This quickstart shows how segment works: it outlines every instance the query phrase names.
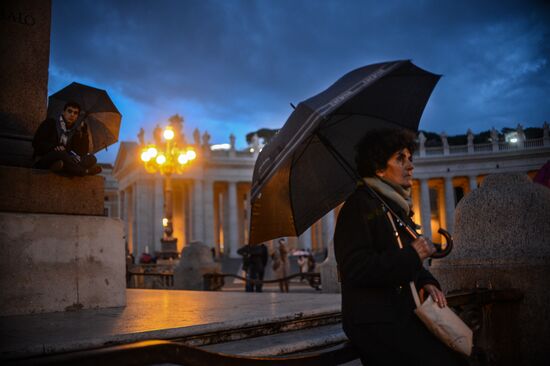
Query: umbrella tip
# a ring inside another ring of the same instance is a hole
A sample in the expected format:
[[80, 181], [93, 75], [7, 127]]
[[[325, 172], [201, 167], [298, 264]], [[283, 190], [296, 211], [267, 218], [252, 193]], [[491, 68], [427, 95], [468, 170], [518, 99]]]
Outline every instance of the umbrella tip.
[[291, 101], [290, 106], [294, 109], [296, 109], [296, 107]]

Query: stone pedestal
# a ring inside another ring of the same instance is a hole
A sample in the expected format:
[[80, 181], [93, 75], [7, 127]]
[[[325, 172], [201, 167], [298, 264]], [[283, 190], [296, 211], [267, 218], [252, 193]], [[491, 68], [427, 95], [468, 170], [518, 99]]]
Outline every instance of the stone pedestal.
[[51, 173], [46, 170], [38, 170], [18, 167], [0, 166], [0, 211], [9, 212], [67, 214], [104, 216], [104, 178], [100, 176], [72, 177], [64, 177]]
[[183, 248], [179, 264], [176, 267], [174, 271], [174, 289], [197, 290], [203, 290], [203, 275], [206, 273], [219, 273], [221, 270], [220, 264], [215, 262], [212, 257], [211, 249], [206, 245], [198, 241], [194, 241]]
[[550, 296], [548, 289], [548, 281], [550, 274], [550, 189], [531, 182], [525, 174], [496, 174], [487, 176], [479, 188], [463, 198], [458, 205], [455, 214], [454, 250], [447, 258], [433, 261], [431, 271], [446, 290], [480, 287], [492, 287], [496, 289], [513, 288], [521, 290], [525, 296], [520, 308], [520, 347], [522, 365], [548, 364], [550, 360], [550, 350], [546, 344], [550, 336], [550, 319], [547, 315]]
[[177, 242], [177, 238], [162, 238], [160, 239], [161, 245], [160, 257], [163, 259], [168, 259], [172, 258], [173, 259], [178, 257]]
[[8, 213], [0, 213], [0, 294], [0, 316], [123, 306], [125, 305], [125, 253], [122, 221], [103, 217], [63, 215]]

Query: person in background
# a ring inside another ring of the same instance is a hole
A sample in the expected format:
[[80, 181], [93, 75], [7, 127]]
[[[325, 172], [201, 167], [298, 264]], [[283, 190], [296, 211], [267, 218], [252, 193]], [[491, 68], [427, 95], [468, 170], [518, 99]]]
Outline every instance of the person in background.
[[[299, 270], [300, 274], [306, 273], [307, 271], [308, 262], [306, 256], [302, 255], [300, 255], [299, 257], [298, 255], [297, 263], [299, 267]], [[300, 275], [300, 281], [303, 282], [304, 278], [303, 274], [301, 277]]]
[[280, 291], [283, 292], [289, 292], [288, 280], [281, 280], [286, 277], [287, 277], [289, 272], [288, 251], [285, 244], [285, 239], [281, 238], [278, 242], [278, 247], [273, 251], [272, 258], [273, 263], [272, 267], [274, 271], [276, 279], [280, 279], [279, 283]]
[[[268, 251], [266, 246], [262, 243], [257, 245], [250, 245], [248, 244], [238, 249], [237, 253], [243, 256], [243, 269], [246, 273], [247, 280], [256, 280], [263, 281], [265, 272], [265, 268], [268, 258]], [[259, 282], [247, 281], [245, 288], [246, 292], [262, 292], [263, 283]]]
[[81, 109], [80, 105], [75, 102], [67, 102], [62, 113], [57, 119], [52, 118], [48, 118], [41, 123], [36, 132], [33, 139], [32, 144], [34, 151], [33, 155], [34, 163], [33, 168], [42, 169], [48, 169], [53, 172], [73, 176], [95, 175], [100, 173], [102, 169], [97, 163], [97, 160], [94, 155], [90, 154], [89, 144], [90, 139], [87, 125], [82, 121], [78, 121]]

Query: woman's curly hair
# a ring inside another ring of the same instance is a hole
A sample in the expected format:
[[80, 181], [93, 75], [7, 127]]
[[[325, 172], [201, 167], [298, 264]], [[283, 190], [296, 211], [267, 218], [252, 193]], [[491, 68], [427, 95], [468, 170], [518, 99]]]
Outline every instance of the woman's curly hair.
[[416, 147], [416, 137], [414, 133], [408, 130], [392, 128], [384, 128], [369, 131], [365, 135], [355, 147], [356, 153], [355, 160], [359, 174], [363, 177], [371, 177], [376, 175], [376, 171], [387, 167], [387, 162], [394, 153], [405, 148], [409, 150], [412, 155]]

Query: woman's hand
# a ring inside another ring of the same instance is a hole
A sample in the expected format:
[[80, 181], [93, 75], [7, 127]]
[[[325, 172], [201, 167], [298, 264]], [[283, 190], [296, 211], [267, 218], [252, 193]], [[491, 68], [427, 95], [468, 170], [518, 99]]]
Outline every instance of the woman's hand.
[[423, 260], [427, 258], [435, 252], [436, 250], [433, 244], [424, 238], [425, 237], [420, 236], [411, 244], [418, 254], [421, 260]]
[[431, 284], [426, 284], [423, 288], [425, 292], [427, 292], [438, 305], [441, 309], [447, 306], [447, 301], [443, 292], [436, 287], [435, 285]]

